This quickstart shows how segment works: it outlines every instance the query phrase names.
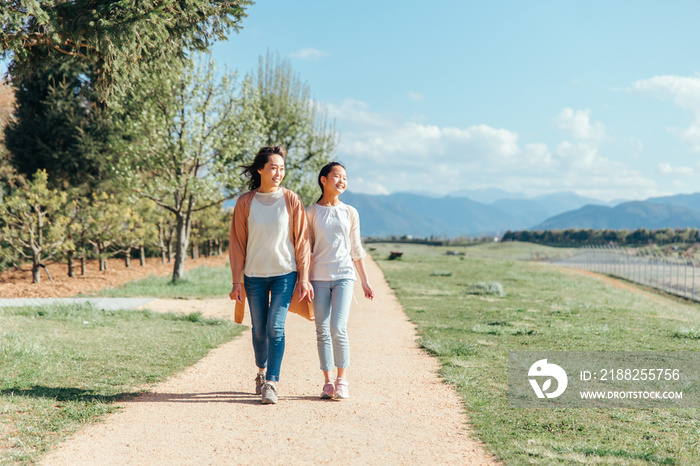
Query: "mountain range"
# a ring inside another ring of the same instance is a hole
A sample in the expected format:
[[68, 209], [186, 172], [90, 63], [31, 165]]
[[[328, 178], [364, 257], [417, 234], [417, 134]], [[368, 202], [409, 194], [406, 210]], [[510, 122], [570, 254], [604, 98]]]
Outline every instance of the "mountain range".
[[629, 229], [646, 228], [650, 229], [695, 227], [700, 229], [700, 193], [650, 198], [643, 201], [616, 201], [608, 203], [595, 199], [583, 197], [571, 192], [562, 192], [527, 198], [522, 194], [492, 188], [484, 190], [462, 190], [443, 196], [421, 192], [399, 192], [386, 195], [375, 195], [347, 192], [340, 197], [344, 202], [357, 208], [360, 215], [363, 236], [385, 237], [390, 236], [437, 237], [482, 236], [503, 234], [507, 231], [579, 228], [584, 229]]
[[413, 192], [395, 193], [387, 195], [372, 195], [347, 192], [342, 197], [343, 201], [357, 208], [361, 217], [363, 236], [385, 236], [444, 237], [498, 235], [506, 231], [578, 228], [597, 229], [678, 228], [693, 227], [700, 228], [700, 193], [652, 198], [642, 201], [629, 201], [619, 200], [606, 204], [600, 200], [583, 197], [571, 192], [562, 192], [527, 198], [521, 194], [496, 189], [458, 191], [442, 197]]

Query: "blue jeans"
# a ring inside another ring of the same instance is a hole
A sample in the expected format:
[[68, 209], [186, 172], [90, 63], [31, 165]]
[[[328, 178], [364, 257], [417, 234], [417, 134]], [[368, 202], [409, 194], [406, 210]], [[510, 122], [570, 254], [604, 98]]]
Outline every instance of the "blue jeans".
[[349, 348], [347, 332], [347, 325], [350, 305], [352, 300], [354, 287], [354, 279], [341, 279], [329, 281], [312, 281], [314, 292], [314, 298], [313, 303], [315, 318], [318, 352], [322, 371], [331, 371], [334, 366], [338, 368], [347, 368], [349, 364]]
[[297, 271], [285, 275], [261, 278], [244, 276], [244, 285], [251, 314], [252, 330], [252, 337], [256, 364], [258, 368], [266, 368], [266, 381], [279, 381], [280, 369], [285, 347], [285, 334], [284, 330], [288, 309], [295, 290]]

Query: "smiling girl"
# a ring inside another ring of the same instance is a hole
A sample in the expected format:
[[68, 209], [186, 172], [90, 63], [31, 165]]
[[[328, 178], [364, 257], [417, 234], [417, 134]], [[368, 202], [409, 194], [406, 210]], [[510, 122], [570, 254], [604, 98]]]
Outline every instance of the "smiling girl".
[[[339, 196], [347, 189], [347, 176], [344, 166], [337, 162], [331, 162], [321, 169], [317, 180], [323, 193], [316, 203], [307, 209], [311, 246], [311, 265], [309, 274], [315, 296], [313, 302], [317, 336], [317, 344], [320, 364], [325, 380], [321, 395], [323, 399], [343, 399], [349, 396], [348, 388], [347, 369], [349, 365], [349, 349], [347, 331], [347, 324], [356, 276], [355, 271], [359, 274], [364, 294], [370, 300], [374, 298], [374, 291], [368, 280], [364, 262], [365, 253], [361, 244], [359, 216], [356, 209], [341, 202]], [[335, 365], [337, 372], [337, 379], [332, 383], [332, 370]]]

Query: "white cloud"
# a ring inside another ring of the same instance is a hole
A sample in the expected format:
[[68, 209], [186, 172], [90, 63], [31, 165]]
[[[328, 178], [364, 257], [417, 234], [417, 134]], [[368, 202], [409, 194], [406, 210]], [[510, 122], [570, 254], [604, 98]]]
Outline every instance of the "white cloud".
[[413, 100], [415, 101], [419, 101], [423, 100], [424, 96], [421, 94], [416, 92], [410, 91], [408, 93], [408, 97]]
[[600, 122], [590, 122], [590, 109], [580, 110], [576, 111], [570, 108], [564, 108], [559, 114], [556, 120], [557, 127], [561, 130], [567, 133], [577, 140], [602, 141], [605, 136], [605, 128]]
[[691, 176], [695, 175], [696, 171], [693, 167], [688, 167], [680, 166], [676, 167], [672, 166], [668, 163], [659, 163], [658, 168], [659, 172], [666, 175], [676, 175]]
[[305, 48], [291, 53], [290, 55], [292, 58], [296, 58], [304, 60], [315, 61], [325, 57], [329, 55], [329, 53], [325, 51], [320, 50], [313, 48]]
[[694, 120], [691, 126], [683, 130], [672, 129], [672, 132], [678, 134], [680, 138], [691, 143], [696, 151], [700, 153], [700, 78], [668, 75], [664, 75], [636, 81], [631, 86], [632, 91], [647, 93], [663, 100], [669, 100], [682, 109], [690, 110], [694, 116]]
[[604, 140], [605, 131], [601, 123], [590, 122], [590, 111], [566, 112], [562, 121], [568, 121], [573, 141], [563, 141], [552, 148], [543, 142], [522, 142], [518, 133], [505, 128], [497, 128], [482, 124], [463, 127], [446, 127], [410, 120], [399, 115], [374, 113], [366, 103], [354, 100], [348, 100], [329, 107], [329, 114], [336, 120], [341, 133], [339, 156], [346, 164], [352, 184], [353, 176], [361, 178], [363, 183], [376, 183], [387, 191], [423, 190], [443, 194], [465, 188], [494, 186], [535, 195], [547, 191], [575, 190], [581, 194], [603, 199], [650, 196], [658, 194], [657, 185], [636, 169], [601, 156], [599, 146]]
[[348, 190], [352, 192], [358, 193], [375, 194], [389, 194], [389, 192], [382, 184], [375, 182], [367, 181], [361, 177], [355, 178], [350, 177], [348, 180]]

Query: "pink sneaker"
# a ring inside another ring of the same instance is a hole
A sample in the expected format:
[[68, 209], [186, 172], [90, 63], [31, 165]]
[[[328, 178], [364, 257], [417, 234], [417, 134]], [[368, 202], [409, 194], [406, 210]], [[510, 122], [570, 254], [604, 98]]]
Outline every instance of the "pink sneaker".
[[337, 378], [335, 382], [335, 399], [345, 399], [349, 398], [349, 385], [346, 380], [341, 378]]
[[323, 390], [321, 395], [321, 399], [332, 399], [334, 396], [335, 389], [333, 384], [327, 381], [324, 385]]

